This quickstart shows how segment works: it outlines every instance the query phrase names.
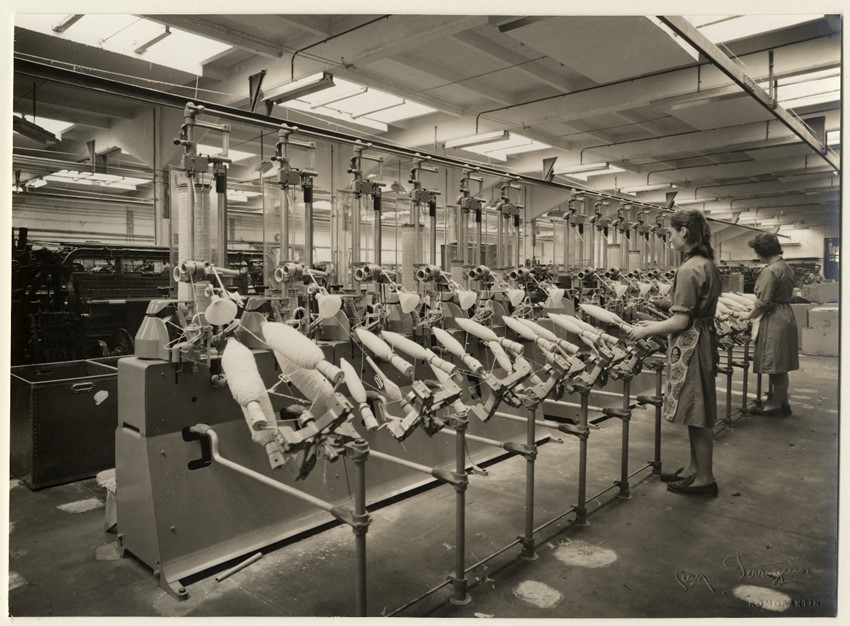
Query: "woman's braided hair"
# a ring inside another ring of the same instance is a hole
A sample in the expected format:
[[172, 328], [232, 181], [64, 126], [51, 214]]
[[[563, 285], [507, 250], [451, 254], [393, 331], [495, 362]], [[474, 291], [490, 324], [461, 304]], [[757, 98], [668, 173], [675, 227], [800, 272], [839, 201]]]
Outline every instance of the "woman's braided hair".
[[678, 229], [683, 227], [687, 228], [688, 233], [686, 239], [691, 255], [699, 255], [707, 258], [713, 261], [715, 257], [713, 247], [711, 241], [711, 232], [706, 218], [700, 211], [693, 209], [680, 209], [673, 214], [670, 221], [672, 227]]

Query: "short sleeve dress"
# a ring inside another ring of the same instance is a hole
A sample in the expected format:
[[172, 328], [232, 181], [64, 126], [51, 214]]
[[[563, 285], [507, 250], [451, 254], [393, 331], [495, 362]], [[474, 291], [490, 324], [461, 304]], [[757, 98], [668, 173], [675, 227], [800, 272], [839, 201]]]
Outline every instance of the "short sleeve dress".
[[799, 369], [798, 345], [798, 332], [794, 313], [790, 303], [794, 287], [794, 272], [784, 260], [780, 259], [762, 269], [756, 281], [754, 292], [758, 301], [757, 305], [763, 312], [759, 325], [754, 362], [754, 371], [758, 373], [775, 374], [782, 374]]
[[670, 313], [686, 313], [690, 319], [687, 329], [670, 335], [668, 354], [668, 377], [664, 403], [664, 416], [668, 421], [698, 427], [712, 427], [717, 420], [717, 408], [715, 379], [717, 371], [717, 348], [714, 324], [714, 316], [718, 300], [722, 290], [721, 278], [714, 263], [706, 257], [694, 255], [685, 260], [676, 273], [671, 299]]

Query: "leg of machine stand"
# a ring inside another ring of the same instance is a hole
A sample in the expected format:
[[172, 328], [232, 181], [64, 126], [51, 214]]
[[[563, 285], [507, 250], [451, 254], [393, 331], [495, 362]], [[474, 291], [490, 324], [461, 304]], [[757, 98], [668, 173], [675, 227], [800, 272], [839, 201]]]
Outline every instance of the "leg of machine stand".
[[[619, 488], [618, 498], [623, 499], [630, 499], [630, 493], [628, 473], [629, 459], [628, 460], [629, 448], [629, 438], [630, 418], [627, 416], [621, 420], [622, 424], [621, 474], [620, 481], [618, 482]], [[623, 384], [623, 411], [630, 411], [630, 379], [624, 379]]]
[[[534, 493], [535, 471], [535, 456], [530, 454], [526, 456], [526, 503], [524, 536], [519, 539], [523, 547], [521, 557], [525, 561], [532, 561], [538, 558], [535, 552], [534, 534]], [[528, 408], [527, 427], [527, 447], [535, 448], [536, 415], [538, 408]]]
[[749, 354], [750, 342], [746, 341], [744, 344], [743, 371], [744, 375], [743, 380], [741, 414], [744, 415], [748, 414], [748, 385], [749, 363]]
[[[655, 406], [655, 412], [654, 455], [653, 468], [652, 473], [660, 476], [662, 467], [661, 454], [661, 434], [662, 412], [662, 405], [659, 401]], [[655, 378], [655, 397], [660, 400], [662, 397], [662, 375], [663, 377], [662, 368], [659, 367], [656, 371]]]
[[368, 515], [366, 509], [366, 494], [365, 463], [368, 457], [368, 446], [364, 440], [358, 440], [355, 444], [357, 448], [353, 458], [355, 470], [354, 485], [354, 510], [355, 520], [365, 520], [366, 524], [353, 526], [353, 531], [355, 535], [356, 563], [357, 568], [355, 577], [356, 591], [356, 616], [363, 617], [367, 615], [366, 572], [366, 533], [368, 529]]
[[734, 370], [732, 363], [733, 359], [733, 346], [730, 346], [727, 351], [727, 370], [726, 409], [726, 423], [731, 426], [732, 422], [732, 385]]
[[[576, 517], [574, 523], [577, 526], [588, 526], [586, 500], [586, 481], [587, 451], [587, 437], [585, 436], [580, 438], [578, 501], [576, 508]], [[588, 406], [590, 389], [581, 391], [580, 397], [581, 404], [580, 413], [580, 427], [584, 429], [588, 429]]]
[[757, 406], [762, 406], [762, 374], [760, 371], [757, 375], [756, 386], [756, 396], [754, 404]]
[[[451, 578], [453, 586], [453, 593], [449, 601], [455, 605], [465, 605], [471, 602], [471, 596], [467, 593], [468, 581], [465, 574], [465, 497], [466, 481], [455, 484], [456, 498], [456, 535], [455, 574]], [[465, 420], [456, 427], [456, 473], [458, 477], [466, 475], [465, 464], [466, 432], [467, 424]]]

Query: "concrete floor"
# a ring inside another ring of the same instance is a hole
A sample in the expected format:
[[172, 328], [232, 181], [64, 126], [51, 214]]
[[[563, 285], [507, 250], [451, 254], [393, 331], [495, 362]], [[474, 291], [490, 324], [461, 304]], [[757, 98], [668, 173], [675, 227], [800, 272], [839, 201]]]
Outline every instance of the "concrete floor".
[[[448, 586], [395, 614], [408, 617], [589, 618], [831, 616], [837, 608], [838, 359], [801, 355], [801, 369], [791, 374], [793, 417], [783, 418], [746, 416], [716, 436], [715, 471], [721, 491], [717, 499], [675, 495], [646, 470], [632, 479], [631, 500], [616, 499], [614, 490], [587, 502], [592, 511], [588, 528], [572, 527], [570, 514], [537, 533], [537, 561], [522, 561], [516, 545], [469, 574], [471, 603], [461, 607], [450, 604]], [[104, 490], [88, 480], [35, 492], [13, 481], [10, 493], [10, 615], [19, 616], [345, 616], [354, 614], [354, 542], [350, 529], [341, 526], [267, 550], [262, 559], [219, 583], [211, 573], [184, 581], [190, 598], [179, 602], [157, 587], [150, 570], [134, 558], [119, 558], [114, 535], [104, 531]], [[367, 539], [368, 615], [388, 615], [443, 581], [455, 565], [455, 493], [449, 486], [439, 486], [373, 511]], [[472, 475], [467, 493], [466, 565], [470, 565], [513, 541], [523, 530], [526, 462], [514, 456], [489, 467], [487, 476]], [[541, 446], [537, 463], [535, 526], [564, 513], [576, 501], [577, 441], [569, 438]], [[588, 497], [610, 486], [619, 476], [621, 428], [612, 419], [592, 431], [589, 441]], [[653, 420], [651, 411], [636, 411], [632, 421], [630, 463], [634, 470], [652, 457]], [[662, 448], [666, 471], [687, 464], [687, 431], [665, 423]], [[742, 389], [739, 370], [733, 388]]]

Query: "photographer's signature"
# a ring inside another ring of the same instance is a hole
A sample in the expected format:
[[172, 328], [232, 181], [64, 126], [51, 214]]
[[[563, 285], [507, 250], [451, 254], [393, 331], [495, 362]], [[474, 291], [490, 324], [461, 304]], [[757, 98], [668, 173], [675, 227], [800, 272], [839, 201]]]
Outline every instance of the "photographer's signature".
[[[766, 555], [762, 553], [745, 553], [737, 552], [722, 560], [723, 568], [736, 571], [738, 580], [770, 579], [772, 587], [779, 587], [786, 584], [790, 578], [797, 576], [807, 576], [811, 573], [808, 567], [794, 564], [798, 557], [785, 553], [771, 553], [769, 560], [765, 560]], [[676, 583], [685, 591], [689, 591], [699, 586], [704, 586], [714, 593], [715, 589], [708, 577], [702, 573], [689, 571], [678, 568], [675, 572]]]

